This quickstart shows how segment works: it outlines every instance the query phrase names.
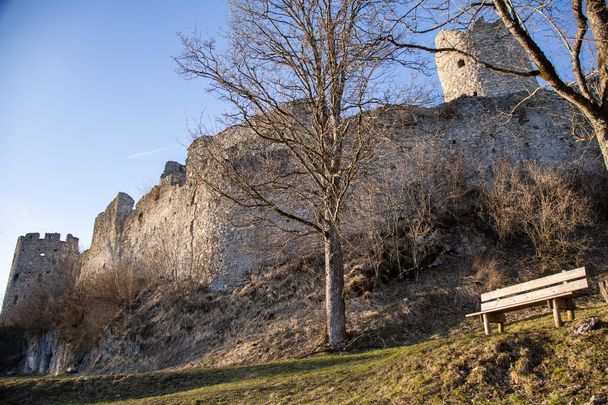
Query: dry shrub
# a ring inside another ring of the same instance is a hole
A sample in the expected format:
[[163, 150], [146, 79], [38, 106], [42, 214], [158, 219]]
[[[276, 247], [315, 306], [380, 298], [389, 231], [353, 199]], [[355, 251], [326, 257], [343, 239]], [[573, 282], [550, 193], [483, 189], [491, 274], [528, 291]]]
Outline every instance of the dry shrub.
[[99, 273], [89, 277], [82, 287], [85, 291], [87, 297], [98, 302], [116, 306], [122, 306], [128, 304], [134, 300], [144, 288], [152, 282], [140, 268], [134, 260], [122, 259], [112, 266]]
[[375, 289], [378, 280], [377, 273], [372, 269], [363, 264], [359, 264], [352, 267], [352, 269], [345, 275], [344, 298], [352, 298], [360, 296]]
[[130, 258], [121, 258], [112, 266], [99, 273], [88, 277], [80, 282], [72, 293], [64, 298], [65, 306], [62, 321], [58, 328], [66, 340], [72, 344], [77, 355], [82, 355], [92, 347], [102, 334], [104, 329], [114, 317], [125, 310], [129, 310], [141, 294], [148, 289], [152, 289], [168, 280], [161, 275], [165, 274], [156, 266], [145, 267], [137, 260]]
[[494, 168], [494, 176], [485, 188], [485, 203], [487, 216], [500, 241], [504, 241], [517, 232], [520, 218], [520, 213], [519, 200], [521, 191], [520, 188], [520, 181], [522, 177], [520, 169], [501, 160]]
[[559, 264], [571, 261], [580, 253], [586, 250], [586, 240], [578, 231], [580, 227], [592, 223], [590, 199], [577, 192], [572, 178], [567, 171], [558, 169], [548, 169], [529, 162], [521, 166], [514, 166], [502, 161], [494, 167], [494, 176], [485, 186], [485, 207], [488, 220], [501, 241], [505, 242], [523, 235], [532, 243], [537, 257], [542, 264]]
[[472, 292], [476, 294], [480, 292], [490, 291], [505, 286], [508, 278], [503, 269], [503, 261], [495, 254], [490, 254], [483, 257], [476, 257], [473, 261], [472, 265], [473, 275], [471, 278], [476, 291]]
[[[370, 217], [375, 219], [366, 225], [360, 239], [355, 241], [353, 249], [360, 254], [359, 260], [365, 262], [370, 267], [375, 269], [376, 277], [380, 276], [381, 270], [399, 278], [412, 275], [417, 279], [420, 270], [434, 260], [441, 248], [440, 243], [441, 231], [446, 225], [466, 215], [471, 206], [467, 201], [472, 187], [466, 180], [471, 165], [466, 162], [459, 151], [450, 150], [441, 146], [419, 143], [411, 148], [404, 161], [397, 164], [384, 164], [385, 171], [369, 177], [368, 191], [363, 194], [371, 197], [363, 203], [359, 202], [356, 214], [360, 217]], [[400, 159], [404, 156], [399, 152]]]
[[37, 290], [12, 316], [13, 322], [23, 328], [29, 334], [39, 334], [53, 330], [58, 331], [62, 339], [78, 358], [91, 348], [101, 335], [105, 327], [118, 312], [128, 308], [145, 289], [157, 285], [161, 282], [156, 269], [142, 268], [135, 260], [120, 260], [102, 272], [79, 281], [79, 263], [75, 257], [62, 257], [57, 263], [51, 277], [46, 278], [44, 287]]
[[608, 200], [606, 196], [608, 193], [608, 177], [606, 174], [592, 173], [585, 172], [577, 168], [573, 168], [569, 173], [569, 183], [573, 185], [573, 188], [579, 195], [587, 200], [591, 209], [590, 212], [594, 220], [598, 222], [608, 220]]

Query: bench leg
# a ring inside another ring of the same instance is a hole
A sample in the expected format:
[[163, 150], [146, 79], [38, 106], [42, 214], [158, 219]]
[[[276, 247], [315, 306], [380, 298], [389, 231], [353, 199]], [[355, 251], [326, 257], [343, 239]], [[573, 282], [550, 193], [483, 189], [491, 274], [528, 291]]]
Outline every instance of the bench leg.
[[482, 315], [485, 335], [490, 335], [491, 333], [490, 324], [487, 313]]
[[500, 333], [504, 333], [504, 324], [503, 322], [499, 322], [498, 325], [498, 332]]
[[608, 278], [599, 281], [599, 285], [600, 291], [606, 302], [608, 302]]
[[573, 321], [575, 319], [574, 310], [570, 309], [566, 311], [567, 321]]
[[559, 306], [558, 301], [557, 299], [553, 299], [552, 305], [554, 320], [555, 325], [558, 329], [562, 324], [561, 319]]
[[575, 317], [574, 311], [575, 307], [575, 304], [573, 299], [567, 299], [566, 302], [566, 310], [567, 320], [571, 322], [572, 321], [574, 321]]

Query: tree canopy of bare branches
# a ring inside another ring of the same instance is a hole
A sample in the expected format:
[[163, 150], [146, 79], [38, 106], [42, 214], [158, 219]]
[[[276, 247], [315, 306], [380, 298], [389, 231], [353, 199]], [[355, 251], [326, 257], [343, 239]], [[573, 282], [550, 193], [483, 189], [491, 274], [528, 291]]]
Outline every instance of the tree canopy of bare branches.
[[321, 236], [324, 244], [325, 270], [326, 323], [328, 344], [333, 347], [341, 346], [346, 338], [343, 290], [344, 277], [341, 226], [342, 214], [354, 182], [362, 171], [374, 161], [378, 141], [377, 132], [372, 130], [373, 107], [382, 105], [388, 67], [395, 59], [396, 48], [380, 38], [385, 31], [390, 2], [382, 0], [235, 0], [230, 2], [230, 20], [226, 49], [218, 50], [214, 41], [202, 39], [198, 34], [181, 35], [183, 53], [175, 58], [179, 72], [187, 78], [202, 78], [208, 81], [210, 90], [234, 108], [229, 116], [255, 138], [254, 145], [239, 160], [211, 140], [202, 143], [202, 159], [209, 174], [202, 179], [206, 185], [225, 198], [241, 206], [270, 210], [302, 232], [311, 231]]

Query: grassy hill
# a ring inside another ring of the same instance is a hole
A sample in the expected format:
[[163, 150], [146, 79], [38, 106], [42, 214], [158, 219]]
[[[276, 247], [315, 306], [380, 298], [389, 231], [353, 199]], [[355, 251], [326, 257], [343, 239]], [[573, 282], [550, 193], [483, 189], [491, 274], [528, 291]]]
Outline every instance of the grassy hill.
[[[318, 355], [304, 359], [272, 362], [245, 366], [179, 369], [137, 374], [42, 377], [0, 377], [0, 397], [3, 403], [104, 403], [109, 402], [154, 404], [159, 403], [339, 403], [359, 404], [368, 403], [455, 403], [466, 402], [495, 403], [586, 403], [593, 394], [608, 396], [608, 311], [608, 305], [596, 300], [588, 303], [577, 312], [577, 320], [559, 329], [553, 328], [551, 316], [544, 310], [524, 320], [507, 325], [507, 333], [485, 337], [481, 331], [444, 338], [436, 337], [416, 345], [351, 354]], [[597, 316], [605, 322], [598, 328], [583, 336], [572, 333], [572, 328], [591, 316]]]

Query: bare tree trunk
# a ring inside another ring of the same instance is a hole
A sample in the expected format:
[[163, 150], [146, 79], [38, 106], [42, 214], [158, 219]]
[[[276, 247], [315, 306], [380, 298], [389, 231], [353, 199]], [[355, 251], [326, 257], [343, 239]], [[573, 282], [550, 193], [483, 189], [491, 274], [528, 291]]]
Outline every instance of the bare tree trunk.
[[338, 347], [343, 344], [346, 338], [345, 317], [345, 305], [343, 295], [344, 280], [343, 267], [343, 255], [341, 243], [338, 231], [335, 223], [328, 222], [324, 234], [325, 271], [326, 279], [325, 291], [326, 303], [326, 323], [328, 340], [328, 344], [333, 347]]
[[596, 49], [598, 62], [598, 70], [601, 80], [607, 80], [608, 78], [607, 64], [608, 52], [608, 7], [605, 0], [586, 0], [587, 12], [587, 16], [589, 20], [593, 34], [594, 40], [594, 45]]
[[600, 119], [595, 120], [591, 120], [591, 125], [592, 123], [594, 133], [602, 154], [606, 168], [608, 170], [608, 121]]
[[597, 56], [598, 66], [598, 84], [596, 89], [599, 108], [597, 113], [600, 117], [590, 119], [594, 132], [602, 153], [607, 170], [608, 168], [608, 109], [606, 109], [608, 85], [608, 7], [605, 0], [586, 0], [587, 14], [592, 29]]

